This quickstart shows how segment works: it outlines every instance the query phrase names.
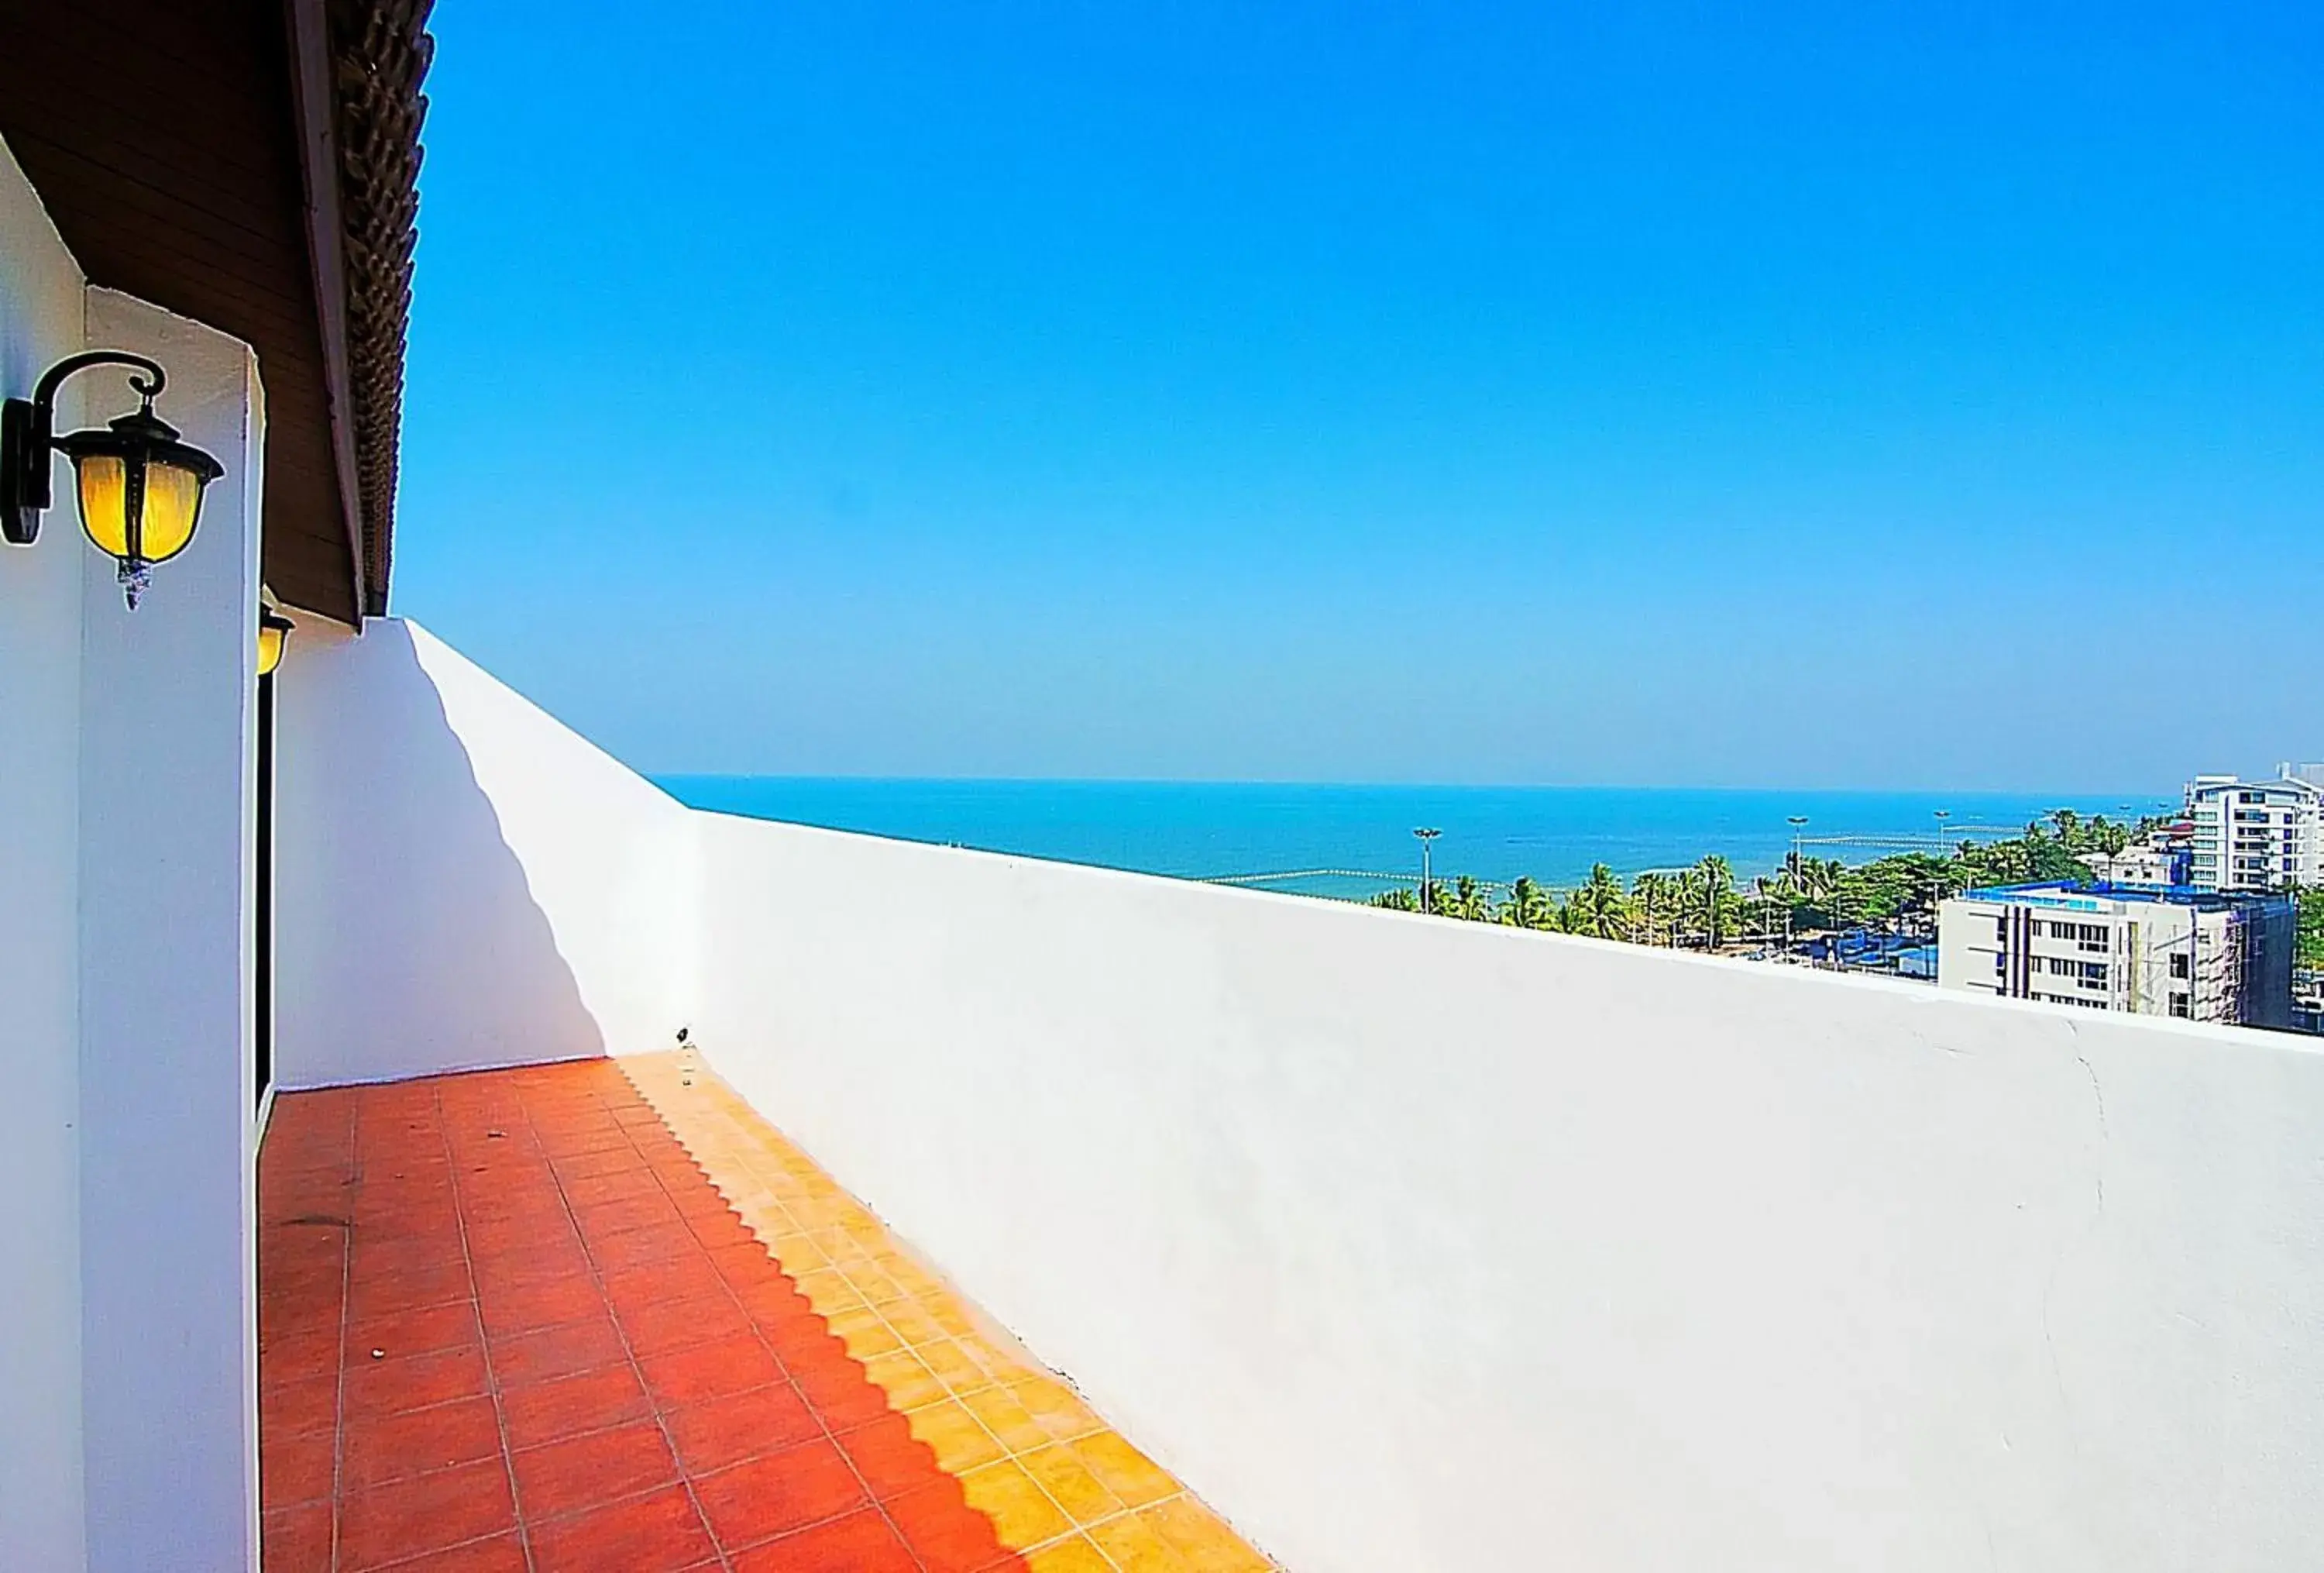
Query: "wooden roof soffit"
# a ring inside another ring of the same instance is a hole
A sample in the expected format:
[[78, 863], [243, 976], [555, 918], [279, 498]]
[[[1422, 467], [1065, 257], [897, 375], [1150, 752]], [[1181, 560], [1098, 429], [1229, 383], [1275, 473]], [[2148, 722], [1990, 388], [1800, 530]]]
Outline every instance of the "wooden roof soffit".
[[299, 123], [309, 233], [339, 492], [347, 532], [359, 615], [384, 615], [391, 577], [403, 386], [426, 100], [421, 88], [435, 47], [425, 27], [433, 0], [286, 0], [293, 95]]

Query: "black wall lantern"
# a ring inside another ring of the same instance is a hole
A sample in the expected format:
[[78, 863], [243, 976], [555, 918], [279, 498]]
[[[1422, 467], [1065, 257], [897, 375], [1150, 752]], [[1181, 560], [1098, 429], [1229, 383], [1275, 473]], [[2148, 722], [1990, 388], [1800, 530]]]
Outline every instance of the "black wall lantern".
[[[147, 357], [117, 351], [93, 351], [65, 357], [42, 375], [30, 400], [10, 399], [0, 409], [0, 534], [12, 543], [27, 546], [37, 540], [42, 514], [51, 504], [51, 452], [63, 451], [75, 464], [81, 523], [91, 543], [115, 559], [127, 605], [134, 610], [145, 588], [150, 567], [177, 556], [193, 538], [205, 487], [225, 472], [212, 456], [179, 440], [179, 432], [152, 413], [152, 402], [167, 383], [164, 368]], [[143, 402], [138, 411], [112, 420], [107, 426], [56, 437], [52, 428], [57, 389], [75, 372], [104, 364], [136, 368], [129, 382]]]

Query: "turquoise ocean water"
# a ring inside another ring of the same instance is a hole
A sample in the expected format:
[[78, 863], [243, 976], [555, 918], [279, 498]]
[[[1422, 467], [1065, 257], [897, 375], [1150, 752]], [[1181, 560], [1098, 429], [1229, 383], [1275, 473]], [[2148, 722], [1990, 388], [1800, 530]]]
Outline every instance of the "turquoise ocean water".
[[1182, 877], [1212, 878], [1320, 870], [1354, 871], [1259, 884], [1258, 888], [1359, 899], [1388, 886], [1370, 874], [1417, 878], [1416, 826], [1441, 828], [1434, 861], [1440, 878], [1464, 874], [1503, 883], [1525, 874], [1554, 886], [1573, 884], [1601, 860], [1626, 876], [1723, 854], [1742, 878], [1775, 869], [1791, 846], [1790, 815], [1806, 816], [1810, 854], [1863, 862], [1916, 840], [1934, 846], [1942, 808], [1950, 835], [2016, 834], [2028, 819], [2060, 806], [2116, 817], [2175, 807], [2177, 802], [2141, 794], [1902, 793], [1781, 791], [676, 776], [659, 782], [686, 803], [723, 812]]

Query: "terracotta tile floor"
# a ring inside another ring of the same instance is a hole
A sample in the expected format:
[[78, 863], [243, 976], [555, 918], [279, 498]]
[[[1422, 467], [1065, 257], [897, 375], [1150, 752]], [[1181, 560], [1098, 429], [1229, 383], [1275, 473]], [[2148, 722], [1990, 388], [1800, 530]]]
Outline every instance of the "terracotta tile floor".
[[281, 1096], [261, 1159], [261, 1410], [265, 1573], [372, 1569], [618, 1573], [799, 1570], [1253, 1573], [1270, 1565], [891, 1239], [884, 1228], [689, 1054], [524, 1069]]

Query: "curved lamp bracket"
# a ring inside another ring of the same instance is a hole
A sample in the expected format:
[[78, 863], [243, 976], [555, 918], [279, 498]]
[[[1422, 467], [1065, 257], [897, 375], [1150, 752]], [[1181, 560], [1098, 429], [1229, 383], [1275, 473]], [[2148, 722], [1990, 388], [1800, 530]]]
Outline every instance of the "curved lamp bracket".
[[54, 407], [58, 389], [74, 373], [97, 365], [119, 365], [134, 368], [130, 382], [148, 410], [166, 384], [166, 372], [155, 360], [124, 351], [95, 350], [67, 356], [50, 367], [36, 383], [32, 399], [8, 399], [0, 408], [0, 537], [14, 544], [31, 545], [38, 540], [41, 514], [51, 504], [51, 455], [55, 451]]

